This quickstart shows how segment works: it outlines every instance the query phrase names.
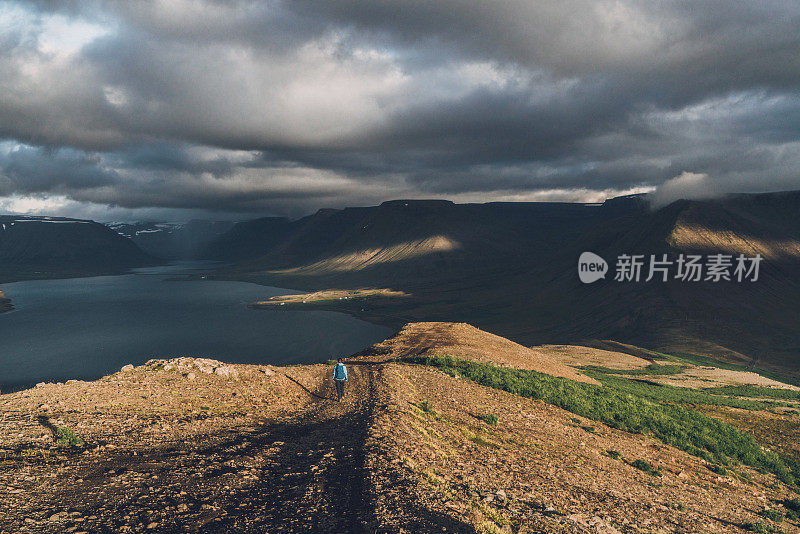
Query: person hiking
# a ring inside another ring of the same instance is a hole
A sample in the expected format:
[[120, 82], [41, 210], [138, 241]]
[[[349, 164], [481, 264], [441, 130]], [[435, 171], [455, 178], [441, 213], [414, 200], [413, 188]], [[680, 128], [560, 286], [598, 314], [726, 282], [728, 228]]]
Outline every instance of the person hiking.
[[344, 395], [344, 386], [348, 379], [347, 368], [342, 362], [342, 358], [341, 357], [337, 359], [337, 363], [334, 367], [333, 374], [333, 379], [336, 386], [337, 400], [340, 401]]

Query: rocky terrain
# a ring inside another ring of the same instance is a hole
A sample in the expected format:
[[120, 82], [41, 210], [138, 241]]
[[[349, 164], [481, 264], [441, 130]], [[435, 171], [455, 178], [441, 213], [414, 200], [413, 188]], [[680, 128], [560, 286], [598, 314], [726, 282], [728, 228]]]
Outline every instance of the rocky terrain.
[[[623, 432], [535, 399], [525, 398], [406, 361], [409, 357], [446, 352], [508, 368], [525, 367], [567, 375], [588, 385], [591, 380], [541, 348], [531, 350], [464, 324], [429, 323], [408, 326], [393, 338], [348, 359], [350, 379], [343, 402], [335, 402], [329, 364], [282, 367], [228, 364], [203, 358], [156, 359], [95, 381], [48, 384], [0, 397], [0, 533], [175, 532], [740, 532], [774, 525], [764, 520], [765, 509], [785, 512], [785, 502], [798, 495], [772, 475], [741, 466], [726, 472], [714, 472], [709, 463], [645, 435]], [[797, 523], [787, 518], [779, 526], [783, 532], [800, 532]], [[648, 464], [653, 473], [634, 466]]]

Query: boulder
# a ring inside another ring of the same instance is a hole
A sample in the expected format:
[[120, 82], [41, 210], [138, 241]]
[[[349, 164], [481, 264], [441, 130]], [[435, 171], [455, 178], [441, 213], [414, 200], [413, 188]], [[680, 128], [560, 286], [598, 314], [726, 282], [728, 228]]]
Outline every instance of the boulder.
[[236, 368], [226, 365], [222, 365], [224, 366], [215, 367], [213, 371], [214, 374], [225, 377], [230, 379], [234, 379], [238, 378], [238, 372]]

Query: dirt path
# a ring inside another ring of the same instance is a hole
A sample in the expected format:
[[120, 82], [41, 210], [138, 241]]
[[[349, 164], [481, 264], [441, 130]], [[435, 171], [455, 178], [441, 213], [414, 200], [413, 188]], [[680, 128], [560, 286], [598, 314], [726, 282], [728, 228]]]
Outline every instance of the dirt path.
[[251, 526], [254, 517], [260, 518], [261, 529], [269, 527], [269, 532], [371, 532], [369, 525], [373, 524], [367, 496], [367, 475], [364, 469], [364, 447], [374, 404], [375, 376], [374, 366], [351, 366], [345, 399], [340, 403], [334, 400], [335, 396], [329, 380], [320, 377], [316, 390], [311, 392], [317, 399], [317, 408], [306, 415], [302, 420], [290, 425], [281, 425], [270, 429], [268, 441], [284, 443], [274, 458], [275, 463], [265, 484], [255, 490], [259, 498], [251, 509], [220, 522], [220, 532]]
[[[59, 475], [50, 485], [38, 485], [35, 476], [17, 492], [14, 505], [6, 501], [11, 517], [0, 517], [0, 532], [337, 532], [375, 532], [375, 522], [368, 498], [368, 477], [365, 471], [365, 444], [375, 399], [375, 365], [352, 365], [345, 400], [337, 403], [328, 368], [319, 368], [319, 375], [310, 379], [307, 371], [294, 380], [291, 367], [285, 369], [286, 375], [311, 397], [311, 402], [284, 421], [265, 421], [259, 426], [234, 429], [202, 439], [123, 453], [113, 452], [91, 461], [81, 454], [63, 457], [57, 467]], [[54, 470], [53, 466], [40, 465], [38, 469]]]

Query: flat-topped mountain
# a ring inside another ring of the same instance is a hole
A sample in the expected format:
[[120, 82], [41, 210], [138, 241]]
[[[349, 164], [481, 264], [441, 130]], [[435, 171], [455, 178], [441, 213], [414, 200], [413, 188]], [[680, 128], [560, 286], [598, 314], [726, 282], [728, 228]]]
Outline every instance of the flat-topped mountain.
[[446, 279], [459, 274], [471, 275], [505, 270], [509, 261], [518, 266], [528, 261], [541, 248], [558, 246], [566, 236], [574, 237], [597, 216], [602, 216], [602, 206], [564, 203], [513, 203], [457, 204], [447, 201], [404, 200], [386, 202], [378, 206], [337, 210], [322, 210], [313, 215], [294, 221], [270, 218], [241, 223], [215, 241], [208, 249], [209, 258], [225, 259], [225, 251], [235, 246], [243, 270], [283, 269], [287, 277], [297, 276], [301, 279], [319, 277], [334, 281], [393, 280], [424, 284], [427, 278]]
[[[336, 303], [334, 307], [386, 324], [399, 325], [409, 321], [441, 320], [470, 322], [528, 344], [573, 342], [578, 340], [612, 338], [654, 348], [694, 352], [761, 365], [797, 369], [799, 364], [800, 278], [800, 192], [739, 195], [704, 201], [681, 200], [654, 211], [644, 195], [611, 199], [601, 204], [547, 203], [456, 204], [446, 201], [391, 201], [372, 207], [325, 210], [295, 221], [271, 218], [241, 223], [214, 241], [207, 251], [210, 257], [235, 260], [236, 264], [219, 275], [271, 285], [317, 290], [332, 289], [388, 288], [413, 295], [413, 299], [374, 301], [364, 307], [360, 301]], [[757, 282], [675, 280], [675, 262], [680, 254], [763, 257]], [[671, 258], [673, 273], [665, 283], [658, 279], [646, 282], [648, 265], [644, 266], [639, 282], [615, 282], [616, 259], [625, 254]], [[606, 258], [611, 273], [594, 284], [582, 284], [577, 275], [578, 257], [587, 250]]]
[[55, 217], [0, 216], [0, 281], [9, 281], [44, 278], [95, 275], [121, 272], [130, 268], [157, 264], [157, 260], [144, 252], [129, 239], [121, 236], [105, 226], [92, 221]]

